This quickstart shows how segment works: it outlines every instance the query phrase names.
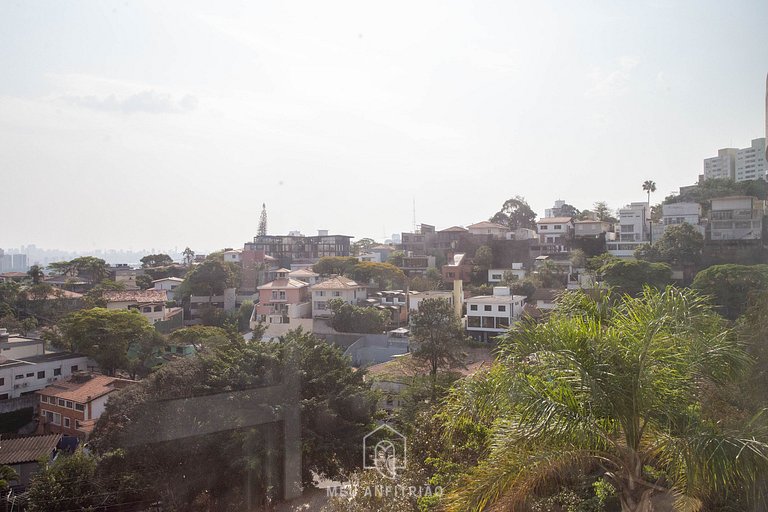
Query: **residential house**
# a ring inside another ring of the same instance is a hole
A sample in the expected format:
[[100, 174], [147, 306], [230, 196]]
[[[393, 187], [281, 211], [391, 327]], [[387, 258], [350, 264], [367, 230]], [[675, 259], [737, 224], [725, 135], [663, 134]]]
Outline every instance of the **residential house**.
[[435, 226], [426, 224], [420, 224], [417, 228], [414, 233], [401, 232], [400, 242], [396, 248], [408, 254], [420, 256], [427, 253], [428, 245], [431, 245], [432, 241], [436, 234]]
[[442, 251], [458, 251], [463, 252], [467, 246], [467, 241], [472, 237], [468, 229], [458, 226], [453, 226], [436, 232], [434, 247]]
[[167, 290], [149, 289], [147, 290], [137, 290], [105, 291], [102, 296], [107, 302], [106, 309], [122, 309], [137, 310], [152, 324], [169, 320], [176, 315], [182, 315], [182, 308], [170, 308], [166, 307], [167, 295]]
[[412, 292], [407, 293], [402, 290], [383, 290], [376, 293], [374, 297], [369, 297], [366, 302], [370, 305], [377, 308], [388, 312], [390, 319], [390, 324], [399, 326], [407, 324], [409, 312], [409, 296]]
[[572, 217], [548, 217], [537, 220], [537, 228], [539, 235], [539, 249], [542, 254], [548, 254], [568, 252], [570, 248], [571, 239], [574, 232], [574, 222]]
[[515, 279], [519, 281], [523, 280], [526, 276], [526, 271], [523, 267], [523, 263], [513, 263], [511, 268], [497, 268], [488, 270], [488, 283], [493, 284], [501, 283], [504, 279], [505, 274], [507, 274]]
[[136, 283], [136, 278], [145, 273], [144, 269], [135, 269], [127, 264], [118, 264], [116, 265], [107, 267], [107, 270], [111, 279], [123, 286], [125, 290], [135, 290], [140, 289]]
[[240, 254], [241, 276], [241, 291], [255, 293], [258, 286], [269, 281], [267, 274], [270, 270], [279, 268], [279, 263], [276, 258], [265, 253], [263, 249], [255, 249], [253, 243], [246, 243]]
[[702, 209], [700, 203], [690, 202], [682, 202], [680, 203], [672, 203], [662, 205], [662, 223], [653, 223], [653, 241], [659, 240], [670, 226], [686, 223], [691, 225], [703, 236], [705, 236], [705, 226], [701, 223]]
[[233, 263], [239, 265], [241, 264], [241, 258], [242, 250], [237, 249], [227, 248], [222, 252], [222, 256], [224, 261], [229, 263]]
[[178, 299], [177, 290], [184, 280], [177, 277], [167, 277], [152, 281], [154, 290], [164, 290], [166, 294], [166, 300], [169, 301]]
[[315, 284], [310, 287], [312, 302], [312, 318], [329, 317], [332, 313], [328, 306], [328, 302], [333, 299], [340, 299], [347, 303], [356, 305], [359, 302], [367, 299], [367, 288], [353, 280], [343, 276], [333, 276], [326, 280]]
[[530, 303], [535, 306], [539, 310], [543, 312], [554, 310], [556, 306], [556, 298], [566, 290], [561, 289], [537, 288], [529, 299]]
[[488, 221], [483, 221], [467, 226], [467, 230], [474, 235], [489, 235], [493, 238], [498, 239], [505, 239], [511, 231], [510, 227]]
[[477, 340], [486, 342], [505, 332], [518, 321], [523, 311], [525, 296], [511, 294], [510, 289], [502, 286], [493, 288], [493, 295], [485, 295], [466, 298], [466, 330], [471, 337]]
[[419, 311], [419, 308], [422, 301], [426, 299], [440, 299], [448, 301], [450, 305], [454, 305], [454, 292], [450, 291], [436, 290], [430, 291], [421, 291], [423, 292], [414, 291], [410, 292], [409, 301], [409, 305], [410, 311]]
[[190, 313], [189, 318], [184, 320], [184, 325], [195, 325], [201, 323], [201, 317], [207, 309], [211, 308], [221, 310], [225, 312], [234, 312], [246, 301], [254, 300], [254, 295], [249, 293], [239, 294], [236, 288], [226, 288], [221, 295], [215, 295], [211, 296], [203, 295], [191, 295], [189, 300], [190, 302]]
[[711, 199], [710, 222], [709, 226], [710, 232], [709, 239], [714, 242], [762, 240], [763, 218], [766, 213], [765, 201], [749, 196], [731, 196]]
[[452, 282], [456, 280], [460, 280], [464, 282], [471, 282], [473, 266], [464, 253], [458, 253], [453, 255], [452, 261], [442, 266], [442, 280], [445, 282]]
[[0, 444], [0, 465], [9, 466], [16, 472], [18, 478], [9, 482], [10, 486], [14, 491], [23, 492], [29, 485], [34, 475], [40, 471], [42, 463], [46, 463], [53, 460], [62, 437], [60, 433], [43, 435], [3, 438]]
[[0, 358], [0, 401], [14, 399], [30, 395], [52, 383], [70, 376], [74, 372], [89, 369], [89, 360], [87, 356], [81, 354], [68, 352], [53, 352], [16, 359]]
[[315, 284], [320, 281], [320, 274], [317, 273], [311, 270], [311, 266], [306, 268], [300, 268], [296, 270], [291, 270], [287, 275], [287, 277], [301, 281], [311, 285]]
[[650, 239], [649, 229], [650, 213], [650, 209], [647, 202], [634, 202], [619, 210], [619, 221], [616, 235], [618, 240], [613, 240], [606, 243], [607, 251], [614, 256], [623, 257], [633, 257], [635, 249], [642, 245], [649, 243]]
[[98, 419], [104, 411], [110, 394], [135, 382], [134, 381], [83, 372], [79, 372], [72, 375], [69, 379], [59, 381], [37, 392], [40, 398], [39, 407], [39, 414], [40, 422], [38, 428], [42, 433], [56, 433], [84, 438], [88, 437]]
[[294, 320], [304, 318], [311, 318], [312, 309], [309, 289], [310, 285], [306, 282], [288, 277], [289, 272], [287, 271], [279, 274], [276, 279], [258, 288], [259, 294], [259, 301], [255, 306], [255, 312], [256, 320], [268, 324], [292, 324]]
[[602, 235], [611, 231], [612, 226], [610, 222], [595, 220], [578, 220], [574, 222], [574, 236], [577, 238], [598, 238]]

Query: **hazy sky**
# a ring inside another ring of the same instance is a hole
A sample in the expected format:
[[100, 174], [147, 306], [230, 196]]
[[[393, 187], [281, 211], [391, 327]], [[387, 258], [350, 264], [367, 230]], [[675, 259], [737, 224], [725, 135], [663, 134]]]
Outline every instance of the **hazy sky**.
[[604, 199], [614, 208], [645, 197], [640, 184], [648, 178], [658, 182], [657, 200], [680, 186], [694, 182], [705, 158], [726, 146], [744, 147], [763, 134], [765, 79], [768, 68], [768, 3], [764, 1], [477, 1], [337, 2], [329, 0], [262, 2], [91, 2], [3, 0], [0, 9], [0, 248], [25, 244], [72, 249], [190, 246], [198, 252], [240, 245], [255, 234], [262, 202], [267, 202], [270, 233], [329, 231], [380, 239], [412, 227], [412, 205], [415, 198], [417, 221], [444, 227], [469, 224], [490, 217], [509, 196], [523, 195], [540, 215], [558, 197], [582, 209]]

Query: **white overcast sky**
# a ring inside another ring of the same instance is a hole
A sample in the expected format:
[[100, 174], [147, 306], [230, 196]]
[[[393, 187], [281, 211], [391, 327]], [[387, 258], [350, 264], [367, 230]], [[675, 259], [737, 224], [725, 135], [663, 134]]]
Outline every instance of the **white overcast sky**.
[[92, 2], [3, 0], [0, 11], [0, 248], [35, 243], [38, 247], [76, 249], [190, 246], [199, 252], [241, 244], [255, 234], [262, 202], [267, 202], [270, 233], [329, 231], [380, 240], [411, 227], [414, 198], [417, 222], [445, 227], [468, 224], [490, 217], [508, 197], [523, 195], [539, 215], [558, 198], [583, 209], [602, 199], [614, 207], [645, 197], [640, 184], [650, 178], [659, 184], [655, 200], [697, 179], [704, 158], [727, 146], [744, 147], [763, 134], [765, 81], [768, 68], [768, 3], [764, 1], [445, 1], [334, 2], [329, 0], [252, 2]]

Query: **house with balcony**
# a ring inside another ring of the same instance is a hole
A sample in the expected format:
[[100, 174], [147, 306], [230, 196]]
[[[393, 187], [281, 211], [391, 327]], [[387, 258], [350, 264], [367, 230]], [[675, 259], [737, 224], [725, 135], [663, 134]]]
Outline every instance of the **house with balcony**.
[[177, 290], [183, 281], [183, 278], [173, 277], [167, 277], [152, 281], [154, 290], [164, 290], [166, 294], [166, 301], [176, 300], [177, 296]]
[[693, 226], [704, 238], [705, 234], [705, 226], [702, 222], [702, 206], [698, 203], [690, 202], [662, 204], [662, 221], [659, 223], [653, 223], [653, 241], [655, 242], [661, 238], [669, 227], [685, 223]]
[[347, 303], [355, 305], [359, 302], [367, 299], [367, 288], [353, 280], [344, 276], [333, 276], [328, 279], [310, 286], [312, 305], [312, 318], [325, 317], [330, 317], [332, 313], [328, 306], [328, 302], [334, 299], [340, 299]]
[[572, 217], [545, 217], [537, 221], [539, 252], [543, 254], [564, 253], [570, 251], [570, 245], [574, 230], [574, 221]]
[[289, 324], [298, 319], [311, 317], [310, 285], [306, 282], [288, 277], [289, 272], [283, 272], [276, 279], [264, 285], [258, 287], [259, 295], [259, 301], [255, 306], [255, 320], [267, 324]]
[[409, 253], [402, 258], [402, 264], [400, 267], [407, 277], [420, 276], [425, 276], [428, 269], [431, 268], [435, 268], [436, 258], [430, 255], [420, 255]]
[[618, 257], [633, 257], [635, 249], [650, 242], [650, 209], [647, 202], [634, 202], [619, 210], [619, 221], [616, 231], [616, 240], [611, 240], [606, 242], [607, 252]]
[[85, 372], [79, 372], [72, 375], [69, 379], [56, 382], [37, 392], [39, 399], [39, 416], [40, 420], [38, 428], [40, 434], [60, 434], [79, 437], [84, 440], [88, 437], [98, 419], [104, 411], [110, 394], [135, 382], [130, 380], [93, 374]]
[[766, 213], [765, 201], [749, 196], [732, 196], [728, 197], [712, 198], [711, 203], [709, 230], [710, 234], [709, 241], [722, 243], [740, 241], [753, 242], [762, 240], [763, 218]]
[[472, 297], [465, 299], [466, 309], [466, 329], [468, 334], [477, 341], [487, 342], [499, 335], [504, 333], [519, 320], [523, 312], [526, 296], [513, 295], [508, 287], [501, 286], [493, 288], [493, 295], [485, 295]]

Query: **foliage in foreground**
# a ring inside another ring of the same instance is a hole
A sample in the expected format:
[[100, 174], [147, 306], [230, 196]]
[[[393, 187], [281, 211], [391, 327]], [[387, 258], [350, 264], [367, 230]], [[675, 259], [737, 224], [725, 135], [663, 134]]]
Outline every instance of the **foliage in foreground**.
[[644, 511], [674, 505], [694, 510], [732, 494], [744, 494], [748, 487], [759, 497], [754, 485], [760, 474], [768, 470], [767, 434], [755, 423], [739, 430], [722, 427], [702, 415], [700, 397], [703, 386], [717, 387], [734, 380], [748, 367], [749, 358], [722, 321], [697, 294], [669, 287], [662, 291], [646, 288], [637, 299], [626, 296], [607, 312], [598, 308], [580, 314], [555, 314], [544, 324], [526, 323], [518, 332], [510, 332], [501, 343], [499, 360], [493, 370], [459, 385], [448, 398], [443, 414], [449, 444], [469, 430], [481, 448], [479, 462], [455, 483], [448, 504], [450, 511], [479, 511], [492, 507], [505, 510], [520, 510], [564, 477], [580, 471], [597, 475], [614, 488], [623, 511]]

